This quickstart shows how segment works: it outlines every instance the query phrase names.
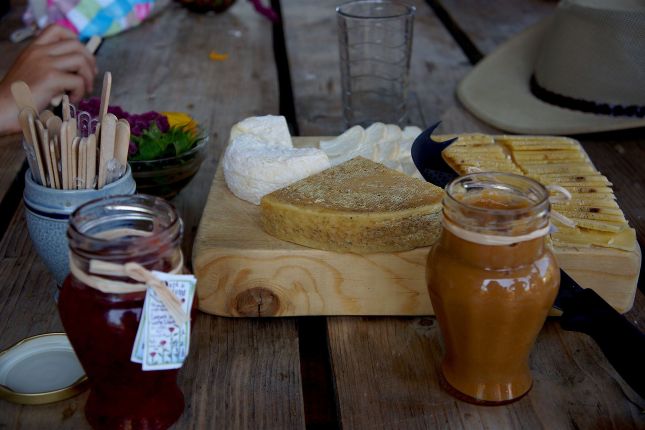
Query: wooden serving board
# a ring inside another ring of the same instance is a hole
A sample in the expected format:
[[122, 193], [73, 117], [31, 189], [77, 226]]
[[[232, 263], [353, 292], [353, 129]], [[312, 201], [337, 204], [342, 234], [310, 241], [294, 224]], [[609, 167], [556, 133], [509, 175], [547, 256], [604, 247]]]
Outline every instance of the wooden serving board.
[[[433, 311], [426, 288], [425, 267], [429, 247], [403, 252], [360, 255], [338, 253], [308, 248], [274, 238], [263, 231], [260, 224], [260, 208], [236, 197], [228, 190], [220, 163], [215, 175], [194, 244], [193, 255], [193, 267], [198, 280], [199, 307], [202, 311], [222, 316], [244, 317], [251, 316], [349, 315], [433, 315]], [[585, 288], [592, 288], [620, 312], [627, 312], [633, 304], [641, 261], [640, 248], [630, 252], [609, 249], [557, 248], [556, 254], [562, 267]], [[316, 146], [322, 137], [295, 137], [294, 146]]]

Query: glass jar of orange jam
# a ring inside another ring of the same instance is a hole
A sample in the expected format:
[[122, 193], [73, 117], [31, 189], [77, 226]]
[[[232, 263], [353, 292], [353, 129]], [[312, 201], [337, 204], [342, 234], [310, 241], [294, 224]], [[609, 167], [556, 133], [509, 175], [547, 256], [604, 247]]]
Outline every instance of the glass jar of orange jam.
[[[88, 377], [91, 391], [85, 407], [86, 418], [94, 429], [166, 429], [180, 417], [184, 409], [184, 397], [176, 382], [178, 370], [142, 371], [142, 365], [131, 361], [132, 350], [142, 314], [145, 292], [105, 293], [85, 284], [70, 273], [63, 284], [58, 302], [60, 316], [67, 335]], [[181, 219], [172, 205], [160, 198], [142, 195], [133, 195], [94, 200], [80, 207], [72, 214], [68, 231], [70, 259], [81, 271], [88, 273], [90, 260], [122, 264], [135, 261], [147, 269], [168, 272], [183, 265], [180, 249], [183, 228]], [[103, 278], [129, 283], [136, 282], [129, 278], [104, 276]]]
[[443, 204], [443, 232], [429, 253], [426, 272], [429, 294], [445, 344], [445, 354], [441, 367], [443, 381], [450, 393], [463, 400], [481, 404], [503, 404], [520, 398], [530, 390], [532, 382], [529, 366], [530, 351], [553, 303], [559, 287], [559, 269], [555, 259], [545, 242], [549, 229], [549, 193], [541, 184], [527, 177], [500, 173], [477, 173], [458, 178], [447, 186]]

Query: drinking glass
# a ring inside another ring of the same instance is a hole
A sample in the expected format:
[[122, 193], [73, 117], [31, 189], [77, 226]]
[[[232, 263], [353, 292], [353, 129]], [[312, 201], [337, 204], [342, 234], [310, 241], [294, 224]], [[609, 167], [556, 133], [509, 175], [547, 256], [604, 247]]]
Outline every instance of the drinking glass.
[[368, 126], [374, 122], [380, 122], [403, 125], [407, 115], [406, 103], [409, 81], [409, 70], [413, 32], [414, 7], [394, 1], [360, 0], [338, 6], [336, 10], [338, 19], [343, 111], [343, 115], [347, 126], [359, 125]]

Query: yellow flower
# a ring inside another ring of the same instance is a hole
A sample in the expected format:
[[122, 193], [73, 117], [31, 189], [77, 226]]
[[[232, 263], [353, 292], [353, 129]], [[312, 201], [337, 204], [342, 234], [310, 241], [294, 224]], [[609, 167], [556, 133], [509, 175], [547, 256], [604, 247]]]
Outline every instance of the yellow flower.
[[162, 115], [166, 116], [170, 127], [179, 127], [189, 132], [194, 136], [196, 135], [197, 131], [198, 123], [191, 117], [187, 114], [182, 112], [162, 112]]

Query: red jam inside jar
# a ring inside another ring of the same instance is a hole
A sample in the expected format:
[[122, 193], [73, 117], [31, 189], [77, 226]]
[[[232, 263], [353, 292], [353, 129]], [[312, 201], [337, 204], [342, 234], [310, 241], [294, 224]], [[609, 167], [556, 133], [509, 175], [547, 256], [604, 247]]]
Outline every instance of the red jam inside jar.
[[[132, 349], [142, 313], [145, 292], [120, 294], [104, 293], [80, 281], [71, 273], [64, 282], [59, 299], [59, 314], [70, 341], [88, 377], [91, 391], [85, 409], [86, 418], [95, 429], [165, 429], [178, 420], [184, 410], [184, 397], [176, 382], [178, 370], [143, 371], [141, 364], [131, 361]], [[180, 249], [183, 225], [173, 206], [161, 199], [143, 195], [111, 197], [90, 202], [78, 208], [72, 215], [68, 232], [71, 264], [88, 273], [90, 259], [115, 263], [137, 262], [149, 270], [169, 271], [183, 264]], [[108, 278], [125, 282], [136, 282], [126, 278]]]

